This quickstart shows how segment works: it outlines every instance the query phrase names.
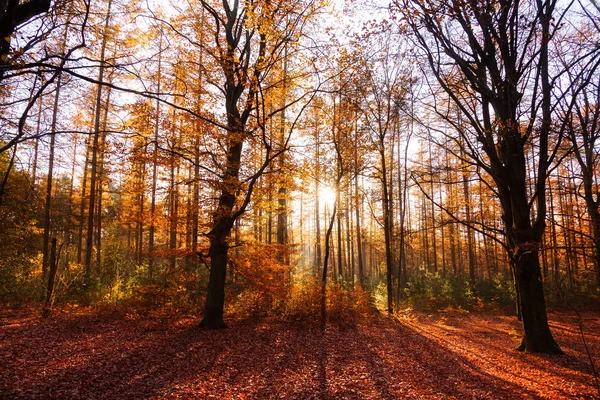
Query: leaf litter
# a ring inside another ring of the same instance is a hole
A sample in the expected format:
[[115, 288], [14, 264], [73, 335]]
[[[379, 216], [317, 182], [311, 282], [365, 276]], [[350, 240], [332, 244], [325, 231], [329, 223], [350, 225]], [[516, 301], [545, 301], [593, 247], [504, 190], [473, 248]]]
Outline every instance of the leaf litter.
[[[273, 318], [253, 320], [234, 320], [228, 329], [213, 331], [199, 329], [197, 316], [176, 316], [162, 317], [150, 314], [108, 313], [90, 309], [64, 310], [50, 319], [40, 319], [36, 309], [7, 309], [0, 316], [0, 398], [21, 399], [37, 398], [86, 399], [142, 398], [157, 399], [422, 399], [599, 399], [591, 366], [580, 335], [578, 320], [568, 313], [550, 313], [552, 333], [567, 354], [562, 356], [521, 353], [514, 350], [519, 341], [520, 326], [514, 317], [490, 312], [472, 313], [456, 312], [436, 313], [406, 312], [392, 318], [376, 314], [349, 327], [329, 322], [323, 329], [320, 323], [292, 324]], [[585, 336], [592, 358], [600, 365], [600, 314], [587, 312], [583, 317]]]

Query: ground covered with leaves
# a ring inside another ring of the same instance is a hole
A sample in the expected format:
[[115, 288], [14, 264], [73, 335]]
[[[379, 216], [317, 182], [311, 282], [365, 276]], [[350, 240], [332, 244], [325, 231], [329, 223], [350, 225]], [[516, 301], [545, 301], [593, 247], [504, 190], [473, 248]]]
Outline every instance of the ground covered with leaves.
[[[197, 316], [167, 316], [156, 313], [111, 312], [88, 309], [64, 309], [45, 321], [34, 309], [0, 310], [0, 398], [116, 399], [121, 398], [312, 399], [398, 399], [402, 398], [481, 399], [563, 398], [590, 399], [598, 397], [593, 371], [581, 335], [577, 317], [567, 312], [550, 314], [552, 330], [567, 355], [555, 356], [522, 353], [512, 350], [518, 343], [520, 328], [514, 317], [493, 313], [442, 312], [433, 314], [408, 312], [394, 318], [376, 314], [351, 326], [332, 323], [292, 323], [271, 319], [231, 321], [229, 329], [213, 331], [199, 329]], [[592, 359], [600, 364], [600, 314], [582, 314], [585, 337]]]

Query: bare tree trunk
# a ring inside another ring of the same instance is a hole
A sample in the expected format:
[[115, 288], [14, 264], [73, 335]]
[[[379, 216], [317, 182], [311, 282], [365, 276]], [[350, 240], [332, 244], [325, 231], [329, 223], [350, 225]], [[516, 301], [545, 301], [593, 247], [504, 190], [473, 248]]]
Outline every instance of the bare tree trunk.
[[1, 181], [0, 182], [0, 206], [2, 206], [6, 185], [8, 181], [11, 171], [14, 166], [17, 150], [18, 145], [14, 145], [13, 153], [9, 162], [9, 164]]
[[469, 279], [471, 283], [475, 283], [475, 268], [474, 237], [473, 230], [471, 226], [472, 222], [471, 213], [471, 205], [470, 188], [469, 181], [470, 177], [468, 169], [464, 168], [463, 171], [463, 191], [465, 206], [465, 218], [467, 222], [467, 249], [469, 272]]
[[431, 198], [432, 198], [430, 211], [431, 215], [431, 228], [433, 263], [433, 272], [436, 273], [438, 272], [437, 243], [436, 224], [435, 215], [435, 208], [434, 199], [435, 197], [433, 177], [434, 177], [433, 166], [433, 158], [431, 146], [432, 139], [431, 136], [431, 132], [429, 131], [428, 149], [429, 159], [428, 163], [429, 165], [430, 187]]
[[85, 142], [86, 154], [83, 169], [83, 175], [81, 189], [81, 195], [79, 211], [78, 231], [77, 248], [77, 263], [80, 264], [82, 263], [83, 242], [83, 234], [85, 215], [85, 209], [87, 190], [88, 168], [89, 161], [90, 155], [90, 137], [88, 136]]
[[102, 231], [103, 209], [103, 190], [105, 171], [105, 159], [106, 147], [108, 120], [108, 113], [110, 105], [111, 87], [108, 87], [107, 92], [104, 111], [103, 115], [103, 119], [98, 152], [99, 154], [99, 164], [97, 180], [97, 200], [96, 233], [96, 267], [100, 269], [102, 256]]
[[[48, 270], [50, 233], [51, 227], [51, 204], [52, 196], [53, 176], [55, 152], [56, 132], [60, 94], [62, 86], [62, 73], [59, 72], [56, 83], [56, 90], [54, 100], [51, 125], [48, 167], [44, 213], [43, 228], [43, 250], [42, 273], [42, 282], [46, 282]], [[63, 40], [63, 48], [66, 42], [66, 36], [68, 31], [65, 27], [65, 34]]]
[[68, 269], [69, 265], [70, 255], [69, 250], [72, 243], [72, 231], [73, 209], [73, 203], [75, 172], [77, 153], [78, 136], [74, 134], [73, 141], [74, 145], [73, 150], [73, 159], [70, 179], [68, 201], [68, 217], [67, 219], [65, 239], [66, 249], [65, 265]]
[[163, 36], [161, 31], [159, 42], [158, 62], [157, 89], [157, 97], [155, 105], [154, 132], [152, 162], [152, 182], [151, 193], [150, 216], [150, 220], [148, 248], [148, 274], [151, 280], [153, 278], [154, 270], [155, 233], [156, 213], [156, 199], [157, 179], [158, 157], [158, 147], [160, 124], [160, 102], [159, 98], [161, 90], [162, 70], [162, 44]]
[[[45, 301], [44, 308], [42, 313], [42, 317], [46, 318], [50, 316], [51, 312], [52, 304], [52, 297], [54, 288], [55, 278], [58, 266], [58, 262], [59, 254], [57, 257], [57, 239], [52, 237], [51, 246], [50, 256], [49, 263], [49, 273], [47, 285], [45, 292]], [[59, 252], [60, 255], [60, 249]]]
[[320, 165], [320, 139], [319, 130], [318, 109], [316, 110], [315, 133], [315, 138], [316, 142], [315, 151], [315, 218], [315, 228], [316, 234], [315, 243], [315, 247], [316, 261], [315, 259], [316, 268], [319, 268], [322, 264], [321, 234], [320, 221], [320, 193], [319, 195], [321, 174]]
[[[279, 180], [278, 199], [277, 222], [277, 242], [280, 247], [278, 255], [279, 262], [285, 265], [290, 264], [285, 247], [288, 243], [288, 216], [287, 203], [288, 191], [285, 167], [286, 163], [285, 153], [279, 157]], [[285, 107], [280, 114], [279, 141], [281, 146], [285, 146], [286, 119], [285, 112], [286, 97], [288, 88], [287, 79], [288, 48], [286, 43], [284, 50], [283, 59], [283, 93], [281, 97], [282, 107]]]
[[100, 58], [100, 63], [98, 80], [99, 84], [97, 88], [94, 131], [92, 146], [92, 155], [90, 177], [90, 195], [88, 211], [88, 225], [86, 243], [86, 251], [84, 263], [84, 284], [87, 291], [91, 283], [93, 244], [95, 202], [96, 198], [97, 162], [99, 146], [102, 93], [102, 84], [104, 80], [105, 57], [106, 47], [108, 39], [108, 28], [110, 20], [112, 0], [108, 0], [108, 7], [105, 19], [102, 44]]

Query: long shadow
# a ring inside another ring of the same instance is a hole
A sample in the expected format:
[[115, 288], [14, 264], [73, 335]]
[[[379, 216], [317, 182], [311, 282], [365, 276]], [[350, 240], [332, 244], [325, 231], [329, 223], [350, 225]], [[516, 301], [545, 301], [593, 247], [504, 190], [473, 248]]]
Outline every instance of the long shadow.
[[[412, 389], [415, 393], [428, 393], [432, 396], [437, 396], [463, 398], [489, 398], [502, 399], [539, 398], [537, 394], [518, 385], [494, 376], [482, 370], [468, 359], [447, 349], [419, 332], [406, 325], [397, 324], [378, 326], [378, 331], [387, 331], [386, 340], [382, 346], [371, 347], [369, 352], [374, 375], [390, 376], [384, 383], [381, 394], [385, 398], [395, 398], [386, 394], [395, 391], [405, 392], [403, 396], [409, 397]], [[363, 343], [382, 343], [377, 335], [366, 332], [361, 339]], [[395, 371], [396, 376], [390, 375], [388, 366], [395, 362], [401, 365], [400, 371]], [[390, 387], [389, 382], [395, 379], [402, 379], [404, 387]], [[394, 354], [385, 360], [380, 354]]]
[[[18, 388], [13, 384], [0, 389], [0, 398], [77, 398], [98, 399], [166, 397], [202, 398], [210, 395], [225, 399], [244, 394], [247, 398], [266, 399], [384, 398], [439, 397], [515, 399], [525, 397], [536, 398], [537, 393], [484, 371], [466, 357], [451, 350], [451, 342], [442, 345], [434, 338], [407, 325], [378, 317], [368, 324], [344, 331], [333, 326], [321, 327], [317, 323], [303, 328], [274, 321], [242, 321], [231, 324], [230, 329], [217, 331], [200, 330], [195, 323], [177, 325], [170, 321], [161, 323], [150, 320], [131, 321], [119, 320], [95, 325], [93, 320], [71, 321], [42, 325], [35, 329], [53, 329], [52, 338], [37, 338], [33, 346], [46, 346], [54, 351], [32, 351], [18, 357], [25, 359], [39, 358], [37, 365], [48, 364], [44, 370], [26, 370], [33, 377], [26, 388]], [[25, 328], [22, 341], [33, 339]], [[554, 388], [553, 392], [571, 396]], [[60, 369], [62, 361], [67, 365]]]
[[[568, 339], [561, 329], [554, 329], [555, 338], [563, 347], [567, 354], [562, 356], [518, 352], [508, 343], [502, 346], [491, 344], [494, 342], [499, 343], [506, 342], [506, 332], [489, 327], [484, 328], [467, 325], [463, 331], [467, 330], [476, 331], [476, 335], [469, 336], [469, 342], [485, 350], [487, 355], [493, 352], [499, 353], [517, 363], [542, 372], [556, 376], [567, 382], [578, 382], [584, 385], [593, 378], [593, 373], [586, 354], [582, 348], [583, 344], [578, 343], [578, 337], [573, 344], [573, 338]], [[429, 332], [427, 335], [444, 344], [449, 348], [452, 348], [452, 342], [446, 337]], [[520, 323], [516, 320], [504, 322], [510, 327], [519, 330]], [[506, 365], [497, 367], [510, 373], [510, 367], [514, 364], [510, 362]], [[436, 324], [436, 328], [443, 331], [448, 328]], [[488, 329], [496, 333], [487, 333]]]
[[[134, 324], [134, 334], [125, 334], [120, 338], [113, 338], [106, 343], [118, 348], [89, 347], [82, 353], [77, 345], [74, 351], [63, 355], [69, 358], [73, 357], [82, 360], [64, 360], [66, 367], [58, 369], [54, 368], [46, 368], [45, 375], [32, 383], [33, 387], [27, 388], [29, 393], [37, 393], [37, 397], [53, 398], [143, 398], [160, 395], [165, 387], [174, 380], [185, 379], [193, 372], [197, 373], [210, 370], [218, 357], [225, 351], [227, 341], [224, 336], [216, 340], [208, 339], [212, 332], [204, 332], [193, 326], [178, 329], [168, 332], [168, 326], [139, 324], [135, 321], [122, 321], [115, 327], [122, 330], [128, 324]], [[101, 331], [92, 327], [84, 327], [77, 333], [82, 337], [76, 341], [73, 333], [76, 326], [71, 320], [65, 327], [63, 338], [77, 343], [81, 341], [103, 341]], [[195, 357], [189, 357], [189, 352], [198, 342], [206, 342], [210, 344], [210, 351], [196, 351]], [[48, 349], [64, 347], [66, 343], [47, 342]], [[24, 393], [16, 389], [7, 393], [10, 398]], [[48, 362], [52, 361], [52, 353], [49, 353]]]
[[[59, 331], [50, 341], [44, 344], [58, 351], [41, 354], [35, 353], [25, 357], [39, 357], [46, 366], [44, 377], [39, 376], [28, 382], [28, 388], [7, 387], [0, 389], [0, 397], [13, 398], [142, 398], [184, 395], [201, 398], [210, 394], [231, 399], [241, 392], [255, 398], [326, 398], [326, 347], [324, 335], [315, 330], [311, 331], [284, 326], [279, 323], [243, 321], [231, 325], [230, 329], [218, 331], [201, 330], [195, 324], [176, 328], [169, 323], [157, 324], [146, 321], [118, 321], [98, 326], [68, 321], [53, 328]], [[57, 355], [74, 360], [63, 360], [66, 367], [60, 368], [61, 360], [51, 360]], [[95, 346], [80, 347], [88, 341], [96, 341]], [[67, 343], [74, 343], [69, 352]], [[22, 372], [31, 373], [25, 368], [21, 368]], [[128, 323], [131, 329], [125, 329]]]
[[[502, 346], [495, 344], [493, 339], [503, 339], [507, 336], [505, 332], [494, 327], [494, 323], [490, 322], [489, 326], [473, 326], [469, 318], [466, 319], [467, 325], [460, 324], [465, 322], [464, 318], [441, 317], [436, 322], [443, 320], [444, 325], [435, 325], [438, 330], [447, 332], [449, 337], [428, 333], [428, 335], [446, 343], [451, 347], [451, 337], [455, 335], [462, 335], [468, 330], [478, 334], [469, 336], [469, 341], [479, 345], [483, 348], [505, 353], [512, 353], [510, 357], [521, 363], [530, 365], [531, 367], [549, 372], [571, 380], [582, 380], [581, 374], [593, 374], [578, 332], [566, 326], [563, 320], [565, 316], [551, 316], [561, 320], [556, 322], [551, 322], [551, 327], [558, 342], [563, 348], [567, 354], [561, 356], [514, 352], [510, 343]], [[521, 323], [515, 320], [513, 321], [503, 321], [506, 326], [519, 331]], [[597, 344], [597, 339], [587, 336], [588, 344]], [[565, 370], [571, 370], [575, 373], [566, 373]], [[592, 350], [592, 357], [597, 357]]]

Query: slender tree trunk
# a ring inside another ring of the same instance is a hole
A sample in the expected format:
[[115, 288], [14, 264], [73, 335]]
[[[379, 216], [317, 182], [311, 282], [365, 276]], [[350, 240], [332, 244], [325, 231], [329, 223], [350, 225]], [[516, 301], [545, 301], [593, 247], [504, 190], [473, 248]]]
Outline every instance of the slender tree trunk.
[[198, 252], [199, 219], [199, 211], [200, 179], [200, 132], [196, 132], [196, 136], [194, 148], [194, 174], [193, 195], [191, 204], [192, 210], [191, 214], [192, 220], [192, 250], [195, 257]]
[[58, 266], [57, 247], [57, 238], [52, 238], [51, 244], [51, 248], [49, 262], [49, 273], [48, 280], [45, 292], [45, 302], [44, 309], [42, 315], [45, 318], [50, 316], [52, 305], [52, 297], [54, 288], [55, 278]]
[[469, 279], [471, 283], [475, 283], [475, 268], [474, 237], [473, 230], [471, 227], [472, 220], [471, 217], [471, 204], [470, 189], [469, 180], [470, 178], [468, 169], [463, 169], [463, 192], [465, 204], [465, 216], [467, 223], [467, 249], [469, 272]]
[[156, 219], [156, 198], [157, 180], [158, 158], [158, 146], [160, 126], [160, 102], [159, 98], [161, 90], [162, 70], [162, 43], [163, 37], [161, 32], [159, 40], [158, 66], [157, 85], [157, 97], [155, 105], [154, 131], [152, 161], [152, 184], [151, 193], [150, 216], [150, 222], [148, 244], [148, 274], [151, 280], [154, 274], [154, 262]]
[[66, 254], [65, 261], [65, 265], [68, 269], [69, 266], [70, 254], [69, 250], [72, 243], [72, 231], [73, 209], [73, 202], [75, 175], [75, 169], [76, 167], [78, 136], [74, 134], [73, 141], [74, 145], [73, 150], [73, 159], [71, 171], [70, 182], [69, 187], [67, 219], [65, 236]]
[[[284, 152], [279, 159], [279, 180], [278, 199], [277, 222], [277, 242], [280, 247], [278, 257], [279, 262], [285, 265], [289, 264], [286, 246], [288, 242], [288, 212], [287, 208], [288, 186], [286, 175], [286, 158]], [[281, 100], [281, 106], [284, 107], [280, 114], [279, 141], [281, 146], [285, 146], [286, 119], [285, 112], [286, 97], [288, 88], [287, 85], [287, 76], [288, 50], [287, 45], [285, 45], [283, 57], [283, 84]]]
[[[176, 165], [176, 160], [174, 151], [177, 146], [177, 140], [175, 132], [172, 132], [173, 142], [170, 163], [170, 174], [169, 207], [169, 248], [171, 253], [170, 258], [170, 267], [173, 271], [176, 265], [176, 255], [174, 254], [177, 248], [177, 235], [179, 194], [177, 183], [178, 168]], [[176, 118], [175, 112], [173, 112], [173, 126], [176, 126], [175, 118]]]
[[110, 20], [112, 0], [108, 0], [108, 7], [105, 19], [102, 44], [100, 58], [100, 63], [98, 80], [99, 84], [97, 88], [94, 130], [92, 146], [92, 155], [90, 177], [90, 197], [88, 211], [88, 225], [86, 243], [86, 251], [84, 263], [84, 285], [88, 291], [91, 283], [94, 223], [94, 216], [96, 196], [97, 164], [100, 134], [101, 107], [102, 97], [102, 84], [104, 80], [105, 57], [106, 47], [108, 39], [108, 28]]
[[359, 284], [364, 287], [365, 283], [365, 270], [364, 265], [363, 244], [362, 235], [361, 214], [359, 186], [358, 174], [355, 178], [355, 186], [354, 184], [355, 192], [354, 194], [355, 202], [356, 234], [357, 252], [358, 276], [359, 280]]
[[17, 150], [18, 145], [14, 145], [13, 153], [9, 162], [9, 164], [1, 181], [0, 182], [0, 206], [2, 206], [4, 198], [5, 189], [11, 172], [14, 166]]
[[[430, 209], [431, 217], [432, 243], [433, 265], [433, 272], [438, 273], [437, 242], [436, 224], [435, 217], [435, 205], [433, 199], [431, 202], [431, 211]], [[430, 186], [430, 190], [431, 198], [434, 199], [435, 197], [434, 181], [433, 162], [433, 156], [431, 146], [432, 139], [431, 136], [431, 132], [429, 131], [430, 138], [428, 141], [429, 166]]]
[[39, 106], [37, 118], [36, 131], [36, 136], [34, 144], [34, 157], [32, 167], [32, 175], [31, 173], [32, 186], [35, 191], [35, 186], [37, 182], [37, 170], [39, 150], [39, 136], [41, 132], [41, 125], [43, 106], [43, 95], [40, 95], [39, 100]]
[[143, 261], [144, 247], [143, 248], [144, 226], [144, 213], [145, 207], [144, 182], [146, 174], [146, 163], [142, 162], [140, 166], [139, 184], [138, 205], [138, 215], [136, 223], [136, 249], [137, 261], [138, 265], [142, 265]]
[[337, 277], [340, 281], [343, 281], [343, 265], [342, 258], [343, 260], [342, 237], [342, 227], [341, 208], [340, 187], [339, 182], [336, 186], [336, 201], [338, 204], [337, 211], [336, 209], [337, 215], [336, 217], [337, 221], [337, 230], [336, 234], [337, 238], [337, 264], [338, 268]]
[[385, 251], [386, 268], [387, 288], [387, 308], [388, 313], [393, 314], [393, 284], [392, 280], [393, 260], [392, 240], [393, 226], [393, 222], [390, 215], [390, 197], [388, 183], [388, 176], [386, 159], [384, 149], [384, 144], [382, 139], [379, 144], [380, 146], [382, 185], [383, 193], [382, 202], [384, 229]]
[[322, 277], [322, 282], [324, 288], [327, 282], [328, 267], [331, 251], [331, 237], [334, 224], [336, 218], [337, 204], [337, 200], [334, 204], [333, 211], [331, 215], [325, 237], [325, 255], [323, 264]]
[[[47, 278], [49, 258], [49, 248], [51, 224], [51, 207], [55, 151], [56, 135], [56, 129], [58, 113], [60, 94], [62, 86], [62, 73], [59, 72], [56, 83], [56, 90], [54, 100], [51, 126], [49, 156], [45, 203], [44, 211], [43, 234], [43, 250], [42, 273], [42, 282], [45, 283]], [[63, 48], [66, 42], [67, 29], [65, 29], [65, 35], [63, 39]]]
[[348, 274], [350, 282], [354, 285], [355, 281], [355, 253], [353, 237], [354, 228], [352, 220], [352, 200], [351, 202], [352, 194], [351, 196], [352, 188], [352, 181], [350, 178], [346, 186], [345, 196], [346, 198], [346, 236], [347, 258]]
[[320, 181], [321, 177], [320, 162], [320, 140], [319, 129], [318, 110], [316, 110], [315, 133], [315, 138], [316, 142], [315, 147], [315, 219], [315, 228], [316, 236], [315, 240], [316, 266], [317, 270], [322, 264], [321, 234], [320, 223]]
[[85, 215], [85, 208], [87, 192], [88, 167], [89, 163], [90, 153], [90, 137], [88, 136], [85, 142], [86, 153], [85, 158], [83, 169], [83, 175], [81, 189], [81, 199], [80, 203], [79, 212], [77, 248], [77, 263], [82, 264], [83, 241], [83, 234]]
[[[98, 151], [99, 157], [99, 164], [97, 180], [97, 199], [96, 232], [96, 267], [100, 269], [102, 257], [102, 232], [103, 210], [103, 191], [105, 172], [105, 160], [106, 150], [108, 119], [108, 113], [110, 105], [111, 91], [112, 93], [111, 87], [108, 87], [107, 92], [104, 111], [102, 119], [102, 125]], [[109, 82], [113, 81], [109, 78]]]

